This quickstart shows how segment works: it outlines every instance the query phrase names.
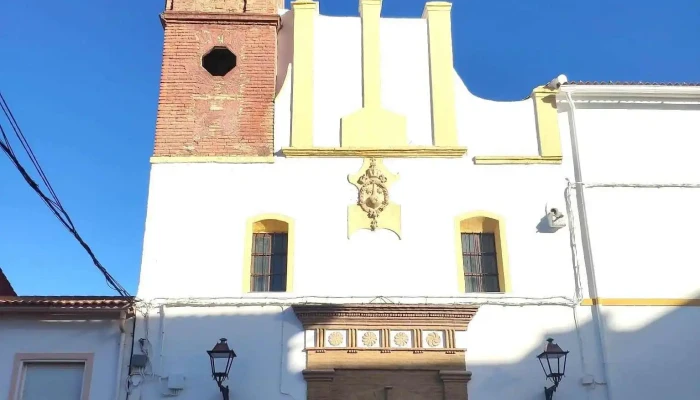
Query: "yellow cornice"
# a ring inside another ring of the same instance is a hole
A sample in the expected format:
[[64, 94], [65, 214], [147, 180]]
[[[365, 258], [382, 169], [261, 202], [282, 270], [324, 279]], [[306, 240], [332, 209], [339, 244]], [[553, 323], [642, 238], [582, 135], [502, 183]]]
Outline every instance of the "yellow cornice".
[[562, 156], [475, 156], [473, 159], [475, 164], [488, 165], [511, 164], [561, 164], [562, 160]]
[[310, 9], [316, 11], [318, 11], [318, 2], [310, 0], [297, 0], [291, 2], [292, 9], [296, 10], [297, 9]]
[[304, 148], [288, 147], [282, 149], [282, 153], [288, 158], [303, 157], [351, 158], [462, 158], [467, 152], [467, 148], [458, 146], [402, 146], [404, 147], [370, 148], [353, 147], [313, 148]]
[[444, 1], [431, 1], [426, 3], [424, 9], [423, 18], [425, 18], [427, 12], [434, 11], [442, 11], [447, 12], [451, 11], [452, 7], [452, 3]]
[[220, 163], [237, 164], [260, 163], [274, 163], [274, 156], [249, 156], [245, 157], [227, 156], [166, 156], [150, 157], [150, 164], [173, 163]]
[[671, 298], [587, 298], [582, 300], [581, 305], [586, 306], [598, 305], [607, 306], [657, 306], [696, 307], [700, 306], [700, 298], [688, 298], [684, 299], [680, 298], [675, 299]]

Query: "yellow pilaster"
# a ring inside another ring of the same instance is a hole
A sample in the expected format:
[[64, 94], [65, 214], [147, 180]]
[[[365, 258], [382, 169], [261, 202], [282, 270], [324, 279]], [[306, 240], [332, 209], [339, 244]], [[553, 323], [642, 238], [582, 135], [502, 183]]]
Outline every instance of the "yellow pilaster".
[[341, 147], [346, 148], [394, 147], [406, 145], [406, 118], [402, 115], [383, 109], [381, 105], [381, 83], [380, 28], [381, 0], [360, 0], [360, 11], [362, 23], [362, 53], [363, 89], [363, 108], [341, 119]]
[[379, 39], [380, 19], [382, 4], [382, 0], [361, 0], [359, 8], [362, 25], [362, 46], [363, 54], [362, 58], [363, 86], [363, 108], [381, 108], [381, 97], [380, 66], [381, 60]]
[[534, 89], [532, 96], [535, 103], [537, 128], [539, 138], [540, 156], [545, 157], [557, 157], [561, 158], [562, 154], [557, 112], [556, 97], [557, 91], [552, 91], [541, 86]]
[[299, 0], [291, 3], [294, 16], [294, 49], [292, 73], [292, 122], [291, 147], [304, 148], [312, 147], [313, 139], [313, 122], [314, 100], [313, 96], [314, 86], [314, 31], [315, 19], [318, 14], [318, 2], [306, 0]]
[[456, 116], [454, 87], [453, 52], [451, 22], [451, 2], [434, 1], [426, 3], [423, 16], [427, 21], [428, 29], [430, 74], [432, 106], [433, 142], [434, 146], [457, 146]]

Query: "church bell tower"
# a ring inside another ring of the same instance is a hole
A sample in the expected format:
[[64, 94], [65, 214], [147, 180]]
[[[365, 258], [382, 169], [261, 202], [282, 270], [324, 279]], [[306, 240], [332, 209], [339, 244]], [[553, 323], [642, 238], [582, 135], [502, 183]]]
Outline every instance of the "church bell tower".
[[280, 22], [278, 11], [283, 5], [283, 0], [167, 0], [161, 19], [165, 31], [162, 69], [153, 160], [159, 162], [194, 162], [198, 160], [221, 161], [271, 157], [273, 152], [273, 117], [277, 60], [277, 32]]

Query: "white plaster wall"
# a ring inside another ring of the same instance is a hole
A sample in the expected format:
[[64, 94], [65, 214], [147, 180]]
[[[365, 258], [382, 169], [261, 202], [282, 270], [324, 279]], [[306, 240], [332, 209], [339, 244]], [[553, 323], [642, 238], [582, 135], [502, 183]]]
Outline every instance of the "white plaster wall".
[[[0, 321], [0, 396], [5, 396], [9, 389], [15, 354], [20, 353], [94, 353], [94, 362], [90, 394], [90, 399], [114, 399], [116, 387], [116, 377], [120, 339], [120, 331], [117, 321], [44, 321], [4, 318]], [[128, 355], [124, 357], [128, 360]]]
[[664, 399], [669, 398], [692, 399], [700, 397], [700, 382], [697, 378], [697, 372], [700, 368], [700, 360], [697, 333], [700, 328], [700, 309], [693, 307], [602, 307], [606, 325], [606, 345], [610, 373], [611, 395], [612, 399]]
[[[296, 159], [276, 158], [274, 164], [158, 164], [152, 165], [143, 261], [139, 291], [141, 297], [241, 296], [244, 240], [246, 218], [263, 213], [281, 213], [296, 220], [294, 294], [312, 295], [403, 295], [442, 296], [458, 294], [453, 222], [457, 215], [481, 209], [505, 217], [513, 294], [535, 296], [573, 295], [573, 278], [567, 229], [552, 233], [537, 232], [547, 204], [565, 209], [564, 193], [567, 165], [476, 166], [472, 160], [472, 155], [538, 155], [533, 103], [529, 100], [504, 104], [483, 100], [473, 96], [456, 77], [459, 143], [473, 149], [462, 159], [387, 159], [384, 164], [401, 178], [390, 188], [391, 200], [402, 206], [402, 241], [389, 231], [360, 231], [347, 239], [347, 206], [356, 203], [356, 189], [346, 178], [360, 169], [363, 160], [322, 158]], [[358, 18], [317, 17], [315, 144], [319, 146], [339, 146], [339, 119], [361, 107], [360, 23]], [[408, 116], [409, 138], [415, 144], [428, 144], [432, 135], [426, 26], [424, 20], [382, 20], [382, 36], [385, 55], [382, 59], [383, 94], [388, 108]], [[289, 146], [291, 74], [287, 78], [276, 100], [275, 150]], [[415, 52], [406, 44], [390, 50], [394, 43], [415, 43]], [[397, 63], [397, 56], [405, 60], [405, 64]]]
[[[205, 351], [214, 346], [219, 337], [226, 337], [229, 344], [236, 352], [228, 384], [233, 398], [257, 400], [306, 399], [306, 385], [300, 372], [305, 368], [304, 331], [289, 307], [251, 306], [232, 307], [228, 306], [193, 307], [179, 306], [165, 308], [162, 326], [159, 317], [159, 309], [150, 309], [148, 327], [153, 371], [136, 387], [134, 398], [151, 399], [161, 398], [168, 377], [177, 374], [185, 375], [186, 388], [178, 394], [178, 399], [189, 400], [218, 397], [218, 389], [210, 374], [209, 358]], [[570, 308], [557, 306], [535, 306], [515, 307], [483, 306], [471, 323], [465, 338], [468, 368], [474, 375], [469, 385], [470, 399], [485, 400], [496, 398], [506, 400], [540, 399], [545, 381], [539, 363], [535, 356], [541, 352], [546, 338], [552, 336], [565, 348], [571, 351], [567, 368], [567, 378], [560, 387], [559, 394], [571, 400], [588, 399], [585, 388], [580, 385], [579, 379], [587, 370], [582, 366], [579, 339], [588, 347], [593, 342], [589, 315], [581, 315], [579, 332], [573, 327]], [[146, 321], [139, 319], [136, 339], [146, 337]]]
[[[578, 102], [575, 116], [581, 164], [582, 181], [587, 184], [661, 185], [657, 188], [623, 187], [586, 187], [585, 202], [598, 295], [603, 298], [630, 298], [644, 301], [650, 299], [697, 298], [700, 294], [700, 276], [697, 259], [697, 227], [700, 223], [700, 213], [696, 206], [700, 200], [700, 188], [668, 188], [665, 184], [700, 184], [700, 159], [694, 155], [698, 144], [697, 127], [700, 123], [700, 106], [666, 99], [648, 99], [641, 97], [623, 102], [609, 98], [600, 98], [596, 101]], [[697, 353], [698, 308], [692, 307], [624, 307], [602, 307], [603, 348], [608, 364], [608, 385], [611, 399], [697, 398], [700, 394], [700, 384], [692, 375], [698, 368]], [[570, 135], [568, 116], [564, 105], [560, 120], [563, 135]], [[576, 213], [578, 224], [582, 215]]]
[[[150, 343], [149, 350], [152, 368], [139, 383], [134, 393], [135, 398], [157, 399], [168, 393], [166, 387], [168, 377], [180, 374], [185, 377], [185, 389], [178, 394], [178, 399], [193, 400], [220, 398], [219, 390], [211, 375], [210, 359], [207, 353], [218, 341], [220, 337], [227, 338], [229, 346], [238, 354], [232, 365], [229, 381], [224, 384], [230, 387], [232, 399], [268, 400], [293, 398], [301, 400], [306, 397], [306, 385], [300, 372], [305, 368], [304, 331], [290, 308], [257, 306], [253, 307], [166, 307], [161, 324], [159, 308], [150, 310], [148, 324], [143, 318], [138, 321], [136, 338], [147, 338]], [[135, 379], [142, 379], [138, 372]]]
[[[584, 190], [598, 290], [600, 297], [640, 298], [694, 298], [700, 295], [700, 265], [697, 260], [697, 228], [700, 224], [700, 211], [696, 206], [700, 201], [700, 188], [667, 188], [590, 187]], [[694, 153], [700, 141], [696, 130], [700, 123], [700, 105], [641, 104], [609, 102], [596, 104], [580, 105], [575, 113], [583, 183], [630, 184], [700, 184], [700, 159]], [[568, 134], [568, 124], [563, 124], [564, 134]]]
[[347, 180], [347, 175], [358, 171], [362, 162], [356, 159], [278, 159], [274, 165], [225, 165], [205, 164], [153, 165], [139, 295], [143, 297], [228, 297], [241, 295], [243, 259], [246, 218], [263, 213], [279, 213], [295, 218], [296, 233], [294, 292], [306, 295], [406, 295], [441, 296], [458, 294], [453, 222], [456, 215], [475, 210], [487, 210], [505, 217], [513, 292], [520, 295], [552, 296], [559, 295], [572, 296], [573, 279], [567, 229], [552, 233], [538, 233], [537, 228], [544, 213], [546, 203], [554, 201], [563, 205], [564, 182], [557, 167], [529, 168], [528, 179], [512, 180], [513, 174], [528, 167], [475, 167], [470, 160], [386, 160], [387, 167], [402, 177], [391, 189], [392, 200], [402, 206], [402, 241], [389, 231], [360, 231], [347, 239], [347, 206], [356, 202], [356, 190]]

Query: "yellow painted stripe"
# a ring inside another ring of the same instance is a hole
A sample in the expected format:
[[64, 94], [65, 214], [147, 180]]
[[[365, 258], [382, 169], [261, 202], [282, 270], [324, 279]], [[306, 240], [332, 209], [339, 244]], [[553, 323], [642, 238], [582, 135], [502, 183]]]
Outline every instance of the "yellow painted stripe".
[[299, 148], [291, 147], [282, 149], [282, 153], [287, 157], [291, 158], [296, 157], [321, 157], [336, 158], [349, 157], [362, 158], [366, 157], [389, 158], [462, 158], [466, 153], [468, 148], [457, 146], [406, 146], [404, 147], [380, 148], [343, 147], [341, 148]]
[[562, 160], [562, 156], [474, 156], [474, 164], [488, 165], [507, 164], [561, 164]]

